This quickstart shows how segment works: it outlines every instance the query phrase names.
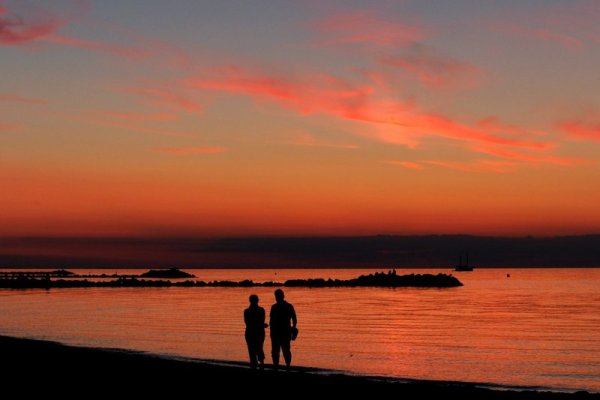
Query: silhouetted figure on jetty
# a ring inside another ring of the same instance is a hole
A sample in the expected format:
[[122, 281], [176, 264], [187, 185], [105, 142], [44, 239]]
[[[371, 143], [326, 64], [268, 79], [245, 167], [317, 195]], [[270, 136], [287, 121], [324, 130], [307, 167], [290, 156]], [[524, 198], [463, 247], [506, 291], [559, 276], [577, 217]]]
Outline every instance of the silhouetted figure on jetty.
[[249, 296], [250, 306], [244, 310], [244, 320], [246, 325], [245, 338], [247, 344], [250, 361], [250, 366], [254, 369], [260, 364], [261, 369], [264, 368], [264, 361], [265, 357], [263, 348], [265, 337], [265, 328], [268, 326], [265, 322], [265, 310], [258, 305], [259, 299], [257, 295], [253, 294]]
[[276, 289], [275, 294], [276, 303], [272, 305], [270, 312], [270, 334], [272, 346], [272, 357], [274, 369], [277, 369], [279, 365], [279, 359], [280, 351], [282, 352], [288, 371], [291, 364], [292, 356], [290, 348], [290, 341], [295, 338], [297, 334], [297, 319], [294, 307], [284, 299], [284, 293], [282, 289]]

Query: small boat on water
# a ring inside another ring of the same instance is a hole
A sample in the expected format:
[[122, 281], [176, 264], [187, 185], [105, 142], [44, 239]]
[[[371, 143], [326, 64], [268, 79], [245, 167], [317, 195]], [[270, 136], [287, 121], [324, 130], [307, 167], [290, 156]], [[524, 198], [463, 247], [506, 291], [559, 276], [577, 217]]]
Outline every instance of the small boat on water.
[[466, 254], [466, 261], [463, 265], [462, 259], [462, 255], [459, 256], [459, 261], [458, 265], [455, 266], [454, 271], [461, 272], [466, 272], [473, 271], [474, 267], [470, 266], [469, 263], [469, 256], [467, 252]]

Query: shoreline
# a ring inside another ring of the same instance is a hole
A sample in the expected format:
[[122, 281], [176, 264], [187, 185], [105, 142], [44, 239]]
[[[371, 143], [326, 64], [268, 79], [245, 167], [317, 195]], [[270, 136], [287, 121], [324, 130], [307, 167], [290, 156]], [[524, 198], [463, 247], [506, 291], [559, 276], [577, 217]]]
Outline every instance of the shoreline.
[[[264, 371], [250, 369], [245, 362], [218, 360], [205, 360], [173, 356], [167, 356], [122, 349], [111, 349], [73, 346], [50, 341], [0, 336], [0, 359], [7, 372], [4, 376], [7, 385], [32, 381], [39, 383], [27, 390], [42, 390], [45, 395], [56, 389], [56, 394], [77, 393], [77, 386], [67, 382], [94, 383], [94, 390], [134, 394], [153, 393], [164, 390], [176, 395], [189, 394], [190, 385], [208, 393], [239, 394], [247, 389], [249, 395], [255, 393], [257, 397], [280, 397], [285, 391], [310, 396], [323, 393], [352, 396], [358, 393], [402, 396], [406, 398], [438, 398], [442, 396], [468, 398], [505, 399], [600, 399], [600, 394], [581, 391], [572, 393], [525, 388], [524, 389], [491, 384], [406, 379], [380, 376], [354, 375], [340, 371], [294, 366], [290, 372], [272, 370], [269, 365]], [[59, 382], [67, 385], [55, 386]]]

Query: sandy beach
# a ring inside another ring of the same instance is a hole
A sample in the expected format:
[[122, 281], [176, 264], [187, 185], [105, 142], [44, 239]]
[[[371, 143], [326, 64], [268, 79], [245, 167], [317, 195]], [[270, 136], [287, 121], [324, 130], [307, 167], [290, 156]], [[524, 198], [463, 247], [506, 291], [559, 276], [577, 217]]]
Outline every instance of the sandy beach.
[[418, 381], [400, 382], [387, 378], [347, 375], [339, 373], [326, 374], [322, 371], [305, 368], [293, 368], [291, 372], [271, 370], [268, 365], [264, 371], [252, 370], [243, 364], [174, 359], [150, 354], [128, 351], [69, 346], [53, 342], [0, 336], [0, 356], [3, 366], [4, 388], [19, 388], [30, 394], [71, 396], [81, 393], [81, 388], [103, 394], [138, 395], [164, 393], [177, 398], [209, 394], [223, 396], [241, 395], [260, 398], [281, 398], [292, 393], [296, 396], [311, 396], [331, 393], [337, 395], [382, 395], [403, 398], [463, 398], [498, 399], [600, 399], [600, 394], [591, 394], [586, 392], [568, 393], [542, 392], [534, 391], [494, 390], [467, 383], [430, 381]]

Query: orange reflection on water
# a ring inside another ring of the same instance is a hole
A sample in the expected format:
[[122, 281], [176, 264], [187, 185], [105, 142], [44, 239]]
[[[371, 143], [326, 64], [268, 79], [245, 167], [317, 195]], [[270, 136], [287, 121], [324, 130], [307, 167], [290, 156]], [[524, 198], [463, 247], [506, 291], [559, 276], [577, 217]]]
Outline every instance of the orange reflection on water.
[[[294, 364], [346, 370], [354, 372], [412, 378], [473, 381], [513, 385], [535, 385], [566, 389], [600, 390], [600, 334], [597, 329], [600, 324], [600, 269], [481, 269], [458, 275], [466, 286], [450, 289], [327, 288], [323, 289], [286, 288], [286, 297], [296, 308], [299, 319], [300, 336], [293, 344]], [[267, 311], [273, 300], [273, 288], [92, 288], [94, 289], [8, 290], [0, 290], [0, 332], [4, 334], [54, 339], [75, 344], [136, 349], [160, 353], [212, 359], [246, 360], [242, 315], [249, 294], [257, 293]], [[202, 280], [238, 280], [248, 278], [258, 281], [316, 277], [350, 278], [369, 271], [351, 270], [192, 270]], [[268, 338], [264, 347], [268, 354], [269, 344]]]

